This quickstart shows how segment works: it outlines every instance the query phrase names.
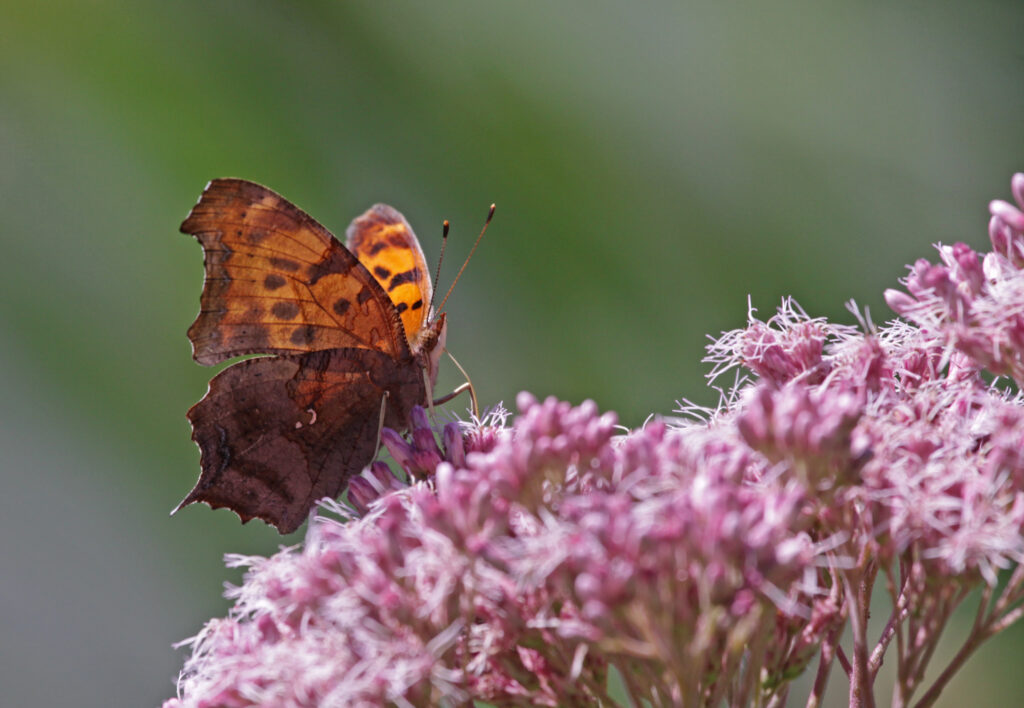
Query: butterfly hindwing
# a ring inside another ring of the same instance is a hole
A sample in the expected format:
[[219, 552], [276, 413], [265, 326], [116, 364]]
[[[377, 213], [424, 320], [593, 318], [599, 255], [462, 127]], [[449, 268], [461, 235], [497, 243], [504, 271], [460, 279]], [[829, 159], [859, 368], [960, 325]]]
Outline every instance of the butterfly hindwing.
[[420, 245], [411, 228], [400, 212], [385, 204], [376, 204], [354, 220], [346, 231], [346, 245], [387, 292], [402, 320], [404, 329], [409, 341], [414, 342], [422, 327], [431, 303], [432, 289], [429, 271]]
[[385, 424], [400, 429], [407, 425], [410, 402], [421, 402], [425, 394], [421, 371], [413, 367], [400, 366], [384, 353], [362, 349], [338, 349], [297, 355], [253, 358], [230, 366], [211, 380], [208, 394], [188, 412], [195, 440], [201, 451], [201, 477], [179, 508], [194, 502], [205, 502], [214, 508], [229, 507], [244, 521], [258, 517], [278, 528], [282, 534], [298, 529], [317, 500], [325, 496], [335, 497], [375, 456], [381, 401], [387, 396]]
[[346, 347], [375, 349], [401, 358], [409, 351], [394, 304], [380, 284], [354, 256], [318, 222], [272, 190], [242, 179], [212, 180], [180, 229], [197, 237], [204, 249], [206, 275], [199, 314], [189, 331], [197, 362], [208, 365], [239, 355], [254, 353], [285, 354]]

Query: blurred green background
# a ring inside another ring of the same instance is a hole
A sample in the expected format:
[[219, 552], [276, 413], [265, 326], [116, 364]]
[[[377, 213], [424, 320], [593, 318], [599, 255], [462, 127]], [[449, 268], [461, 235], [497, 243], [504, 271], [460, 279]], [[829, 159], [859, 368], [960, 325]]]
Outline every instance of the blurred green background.
[[[880, 321], [891, 317], [880, 295], [937, 241], [986, 244], [987, 200], [1008, 197], [1010, 174], [1024, 167], [1024, 3], [608, 2], [115, 2], [4, 3], [0, 9], [0, 233], [4, 248], [0, 295], [0, 412], [2, 416], [0, 701], [6, 706], [146, 706], [170, 696], [184, 655], [170, 646], [227, 609], [221, 585], [240, 576], [221, 565], [224, 552], [271, 554], [284, 539], [257, 522], [242, 528], [233, 514], [197, 506], [167, 517], [198, 476], [198, 458], [183, 412], [202, 395], [213, 372], [193, 364], [185, 332], [199, 307], [202, 249], [176, 229], [209, 178], [243, 176], [279, 190], [337, 234], [370, 203], [386, 200], [404, 211], [434, 262], [443, 218], [453, 223], [445, 288], [494, 200], [497, 219], [450, 301], [449, 346], [471, 374], [484, 404], [511, 403], [522, 388], [578, 401], [589, 396], [633, 426], [652, 413], [670, 413], [681, 396], [712, 404], [701, 361], [707, 334], [743, 325], [749, 293], [764, 317], [789, 293], [812, 314], [852, 322], [842, 303], [853, 297]], [[942, 699], [945, 705], [995, 706], [1015, 703], [1024, 684], [1016, 667], [1024, 632], [1019, 626], [986, 647]], [[832, 691], [843, 704], [844, 678], [834, 673]]]

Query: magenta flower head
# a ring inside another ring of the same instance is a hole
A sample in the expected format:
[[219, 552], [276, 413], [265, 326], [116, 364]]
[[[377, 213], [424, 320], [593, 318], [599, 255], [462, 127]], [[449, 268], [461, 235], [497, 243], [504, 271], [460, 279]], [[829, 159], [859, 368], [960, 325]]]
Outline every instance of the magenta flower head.
[[[707, 348], [713, 378], [734, 370], [733, 382], [714, 411], [687, 405], [685, 418], [657, 418], [631, 432], [589, 400], [579, 405], [520, 393], [516, 417], [498, 407], [482, 419], [434, 426], [424, 409], [413, 410], [410, 432], [381, 431], [392, 463], [375, 462], [349, 484], [346, 508], [333, 501], [311, 523], [304, 543], [267, 558], [231, 557], [229, 564], [248, 568], [227, 618], [211, 620], [191, 641], [177, 696], [165, 707], [437, 705], [563, 706], [568, 705], [786, 705], [795, 677], [814, 667], [807, 704], [821, 704], [833, 673], [852, 706], [872, 706], [881, 664], [887, 655], [898, 668], [890, 702], [931, 704], [978, 645], [1019, 618], [1024, 597], [1024, 399], [998, 376], [1024, 380], [1024, 175], [1015, 175], [1011, 187], [1015, 203], [992, 202], [992, 252], [979, 254], [965, 244], [939, 247], [939, 263], [920, 260], [886, 300], [903, 318], [878, 327], [859, 314], [860, 328], [809, 317], [793, 300], [784, 300], [774, 317], [722, 335]], [[925, 684], [925, 669], [953, 611], [976, 590], [981, 596], [974, 626], [953, 660]], [[880, 638], [866, 631], [872, 590], [880, 579], [890, 598], [890, 613]]]
[[[349, 502], [359, 514], [366, 514], [371, 504], [387, 492], [405, 488], [413, 481], [431, 478], [442, 461], [460, 465], [465, 461], [466, 445], [458, 422], [449, 422], [441, 430], [442, 446], [438, 444], [434, 431], [423, 408], [418, 405], [412, 409], [410, 441], [389, 427], [381, 430], [381, 441], [401, 471], [403, 476], [397, 476], [390, 466], [380, 461], [373, 462], [362, 475], [350, 481], [347, 496]], [[482, 424], [474, 429], [485, 428]]]
[[853, 438], [853, 432], [863, 413], [865, 404], [863, 395], [838, 387], [815, 388], [799, 385], [788, 385], [780, 389], [762, 385], [749, 390], [749, 398], [734, 422], [745, 443], [773, 462], [786, 462], [806, 487], [821, 491], [851, 480], [846, 476], [856, 472], [868, 451], [866, 447], [858, 448]]
[[707, 360], [716, 363], [712, 378], [737, 365], [743, 365], [768, 383], [782, 384], [796, 378], [813, 383], [820, 382], [828, 372], [823, 355], [823, 347], [834, 328], [822, 318], [810, 318], [792, 299], [787, 299], [774, 317], [765, 324], [753, 317], [753, 308], [749, 314], [749, 324], [747, 328], [726, 333], [709, 347], [710, 354]]
[[1013, 176], [1011, 188], [1016, 204], [995, 199], [990, 205], [992, 217], [988, 228], [993, 249], [979, 261], [978, 255], [965, 244], [956, 244], [952, 247], [940, 247], [941, 265], [918, 261], [904, 282], [910, 295], [893, 289], [886, 292], [887, 301], [893, 309], [919, 326], [923, 332], [935, 338], [937, 345], [954, 347], [965, 354], [977, 365], [995, 374], [1012, 376], [1019, 384], [1024, 382], [1024, 359], [1020, 356], [1024, 346], [1024, 224], [1024, 174], [1019, 173]]
[[989, 231], [993, 252], [1004, 258], [1015, 267], [1019, 269], [1024, 265], [1024, 209], [1024, 173], [1016, 173], [1011, 180], [1011, 190], [1016, 204], [994, 199], [990, 204], [991, 219], [989, 225]]

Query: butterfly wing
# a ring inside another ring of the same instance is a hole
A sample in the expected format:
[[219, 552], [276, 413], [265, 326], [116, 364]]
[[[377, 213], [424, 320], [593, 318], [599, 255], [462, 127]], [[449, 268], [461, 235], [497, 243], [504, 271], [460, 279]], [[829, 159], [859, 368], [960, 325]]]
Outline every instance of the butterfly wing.
[[432, 293], [429, 271], [420, 245], [411, 228], [400, 212], [385, 204], [376, 204], [352, 222], [346, 233], [346, 246], [368, 270], [388, 294], [401, 318], [409, 342], [415, 341], [428, 314]]
[[253, 358], [230, 366], [211, 380], [208, 394], [187, 413], [193, 427], [193, 438], [201, 449], [201, 474], [198, 483], [177, 508], [203, 501], [213, 508], [228, 507], [245, 522], [257, 517], [275, 526], [283, 535], [300, 527], [318, 498], [338, 496], [351, 477], [359, 473], [375, 456], [381, 401], [387, 395], [385, 425], [405, 429], [411, 404], [423, 402], [425, 394], [421, 371], [407, 360], [403, 366], [384, 353], [365, 349], [337, 349], [297, 355]]
[[200, 313], [188, 332], [197, 362], [208, 366], [239, 355], [255, 353], [288, 354], [346, 347], [370, 348], [404, 359], [409, 346], [401, 330], [399, 314], [387, 293], [355, 256], [314, 219], [272, 190], [245, 180], [219, 179], [211, 181], [181, 227], [182, 232], [194, 235], [204, 248], [205, 276]]

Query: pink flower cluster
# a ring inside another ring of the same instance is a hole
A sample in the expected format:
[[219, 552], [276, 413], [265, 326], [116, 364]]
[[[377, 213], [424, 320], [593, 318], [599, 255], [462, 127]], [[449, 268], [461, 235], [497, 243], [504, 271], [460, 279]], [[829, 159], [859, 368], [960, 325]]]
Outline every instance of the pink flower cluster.
[[[1024, 175], [1014, 176], [1016, 206], [993, 202], [992, 251], [980, 258], [964, 244], [940, 248], [941, 265], [918, 261], [905, 281], [907, 292], [888, 291], [887, 300], [905, 319], [860, 330], [811, 318], [789, 300], [765, 323], [752, 317], [747, 328], [724, 334], [708, 348], [714, 375], [745, 368], [717, 410], [623, 432], [590, 401], [578, 406], [520, 395], [514, 421], [500, 408], [479, 422], [450, 423], [435, 433], [424, 411], [416, 410], [408, 437], [386, 429], [382, 437], [397, 469], [378, 461], [350, 484], [343, 521], [326, 514], [314, 519], [302, 549], [287, 549], [270, 558], [231, 558], [249, 569], [228, 618], [211, 620], [194, 640], [171, 707], [457, 705], [478, 701], [505, 706], [622, 705], [785, 705], [795, 677], [815, 663], [808, 704], [820, 703], [835, 665], [846, 675], [850, 705], [873, 705], [876, 675], [885, 655], [898, 666], [890, 702], [906, 706], [916, 694], [929, 705], [979, 644], [1017, 619], [1024, 592], [1024, 410], [1019, 396], [984, 373], [1024, 380]], [[961, 649], [928, 687], [923, 674], [951, 612], [979, 587], [982, 607]], [[891, 597], [891, 614], [880, 639], [866, 636], [870, 596], [879, 579]]]
[[909, 294], [893, 290], [886, 291], [886, 301], [895, 311], [920, 327], [923, 335], [934, 338], [933, 346], [948, 346], [970, 357], [971, 362], [995, 374], [1012, 376], [1019, 384], [1024, 380], [1024, 268], [1024, 173], [1017, 173], [1010, 184], [1016, 205], [1000, 200], [991, 201], [989, 233], [993, 250], [982, 258], [966, 244], [960, 243], [939, 248], [942, 264], [931, 264], [922, 259], [916, 262], [904, 282]]

